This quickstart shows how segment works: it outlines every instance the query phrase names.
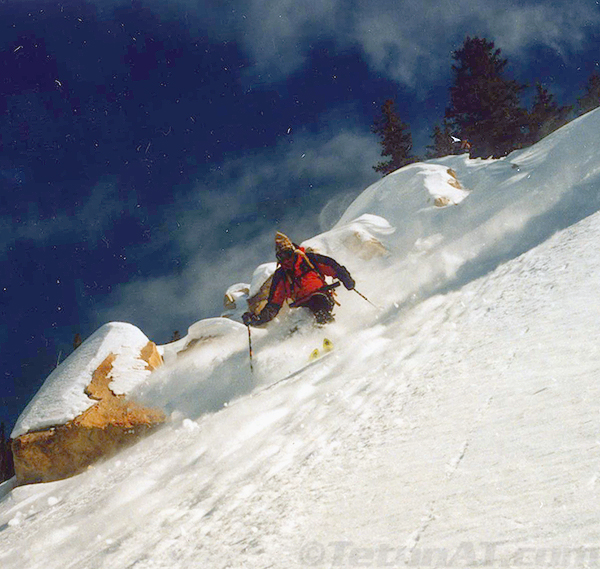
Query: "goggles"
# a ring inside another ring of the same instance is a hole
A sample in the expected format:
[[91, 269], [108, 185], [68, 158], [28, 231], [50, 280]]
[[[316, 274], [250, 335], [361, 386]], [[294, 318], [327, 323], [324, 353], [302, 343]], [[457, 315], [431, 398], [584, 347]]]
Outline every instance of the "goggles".
[[276, 257], [278, 261], [283, 262], [290, 259], [293, 255], [294, 251], [290, 249], [283, 249], [285, 250], [281, 250], [276, 253]]

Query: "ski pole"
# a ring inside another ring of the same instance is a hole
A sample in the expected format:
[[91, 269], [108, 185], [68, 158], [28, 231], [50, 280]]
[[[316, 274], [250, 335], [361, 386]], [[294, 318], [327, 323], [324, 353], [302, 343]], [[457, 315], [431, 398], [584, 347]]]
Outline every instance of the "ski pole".
[[249, 356], [251, 373], [253, 373], [253, 352], [252, 347], [251, 334], [250, 325], [247, 325], [248, 332], [249, 348]]
[[375, 308], [379, 310], [381, 310], [381, 308], [377, 306], [372, 302], [364, 295], [355, 288], [353, 290], [361, 297], [365, 300]]

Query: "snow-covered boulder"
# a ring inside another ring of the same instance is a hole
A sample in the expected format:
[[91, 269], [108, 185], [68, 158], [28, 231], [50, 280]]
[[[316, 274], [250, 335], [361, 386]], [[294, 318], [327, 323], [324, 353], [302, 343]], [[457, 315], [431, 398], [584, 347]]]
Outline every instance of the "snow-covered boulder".
[[413, 222], [416, 215], [425, 208], [433, 206], [441, 207], [460, 204], [470, 193], [460, 181], [455, 170], [444, 165], [429, 163], [411, 164], [392, 173], [372, 185], [360, 194], [347, 209], [335, 227], [343, 226], [366, 213], [383, 217], [393, 226], [400, 229], [408, 226]]
[[236, 283], [228, 288], [224, 296], [224, 300], [223, 302], [225, 310], [221, 316], [235, 320], [241, 320], [242, 315], [248, 308], [247, 301], [250, 289], [250, 284], [242, 283]]
[[249, 293], [250, 285], [245, 283], [237, 283], [237, 284], [230, 286], [227, 290], [224, 296], [224, 308], [227, 310], [232, 310], [237, 308], [237, 304], [239, 303], [241, 299], [245, 300]]
[[226, 317], [216, 317], [201, 320], [190, 326], [186, 335], [182, 338], [174, 342], [158, 347], [166, 364], [172, 362], [182, 355], [190, 353], [194, 348], [206, 345], [212, 343], [214, 340], [227, 337], [232, 337], [241, 331], [245, 331], [245, 327], [241, 324]]
[[57, 480], [77, 474], [99, 459], [113, 454], [164, 422], [165, 416], [161, 410], [145, 408], [126, 396], [163, 362], [155, 345], [134, 325], [123, 323], [109, 323], [99, 329], [50, 374], [38, 392], [20, 416], [12, 433], [16, 477], [19, 484]]
[[386, 219], [376, 215], [366, 213], [353, 220], [342, 225], [338, 225], [332, 229], [303, 242], [302, 245], [307, 249], [333, 257], [345, 263], [347, 259], [354, 257], [365, 260], [386, 256], [389, 252], [388, 247], [385, 243], [386, 236], [392, 234], [395, 230]]

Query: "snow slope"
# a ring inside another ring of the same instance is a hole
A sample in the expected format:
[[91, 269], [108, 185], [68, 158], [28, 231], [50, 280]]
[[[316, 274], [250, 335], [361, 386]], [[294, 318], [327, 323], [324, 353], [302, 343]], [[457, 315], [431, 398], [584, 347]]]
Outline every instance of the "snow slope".
[[[331, 244], [338, 228], [366, 213], [385, 218], [397, 231], [380, 233], [392, 253], [382, 260], [341, 259], [357, 277], [358, 288], [383, 308], [378, 311], [355, 294], [341, 290], [336, 323], [321, 331], [307, 326], [289, 336], [291, 313], [253, 337], [255, 374], [248, 373], [247, 330], [233, 326], [213, 342], [199, 342], [149, 377], [138, 396], [162, 403], [172, 415], [172, 423], [131, 449], [73, 479], [0, 491], [0, 565], [8, 569], [184, 568], [403, 567], [407, 566], [596, 567], [600, 562], [600, 521], [597, 514], [600, 468], [600, 356], [597, 339], [600, 326], [600, 258], [596, 253], [600, 235], [600, 176], [599, 113], [593, 111], [531, 148], [491, 162], [454, 156], [401, 170], [365, 191], [331, 232], [315, 239]], [[434, 209], [426, 173], [434, 172], [438, 181], [449, 166], [469, 193], [458, 205]], [[269, 390], [264, 387], [298, 368], [326, 334], [335, 341], [334, 353]], [[407, 196], [395, 205], [393, 187]]]

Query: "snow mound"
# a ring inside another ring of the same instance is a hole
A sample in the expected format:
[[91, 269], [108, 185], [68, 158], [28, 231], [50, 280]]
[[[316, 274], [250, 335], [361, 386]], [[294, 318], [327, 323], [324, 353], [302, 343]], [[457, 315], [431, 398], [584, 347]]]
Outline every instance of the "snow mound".
[[338, 224], [332, 229], [303, 242], [303, 246], [329, 256], [339, 256], [342, 260], [350, 255], [356, 255], [361, 258], [366, 259], [372, 256], [384, 255], [387, 251], [386, 240], [395, 230], [385, 218], [375, 215], [366, 213], [355, 219], [342, 225]]
[[179, 340], [159, 347], [159, 351], [166, 362], [170, 362], [174, 360], [178, 354], [187, 350], [200, 342], [217, 338], [221, 338], [242, 333], [246, 334], [246, 327], [239, 323], [228, 318], [220, 317], [204, 319], [193, 324], [189, 327], [187, 335]]
[[391, 224], [396, 226], [403, 221], [407, 222], [418, 212], [424, 208], [433, 206], [435, 201], [442, 201], [445, 205], [452, 204], [457, 204], [464, 200], [469, 194], [462, 186], [454, 171], [444, 165], [433, 163], [416, 163], [397, 170], [372, 185], [359, 195], [344, 213], [336, 227], [346, 224], [366, 213], [373, 214], [388, 220]]

